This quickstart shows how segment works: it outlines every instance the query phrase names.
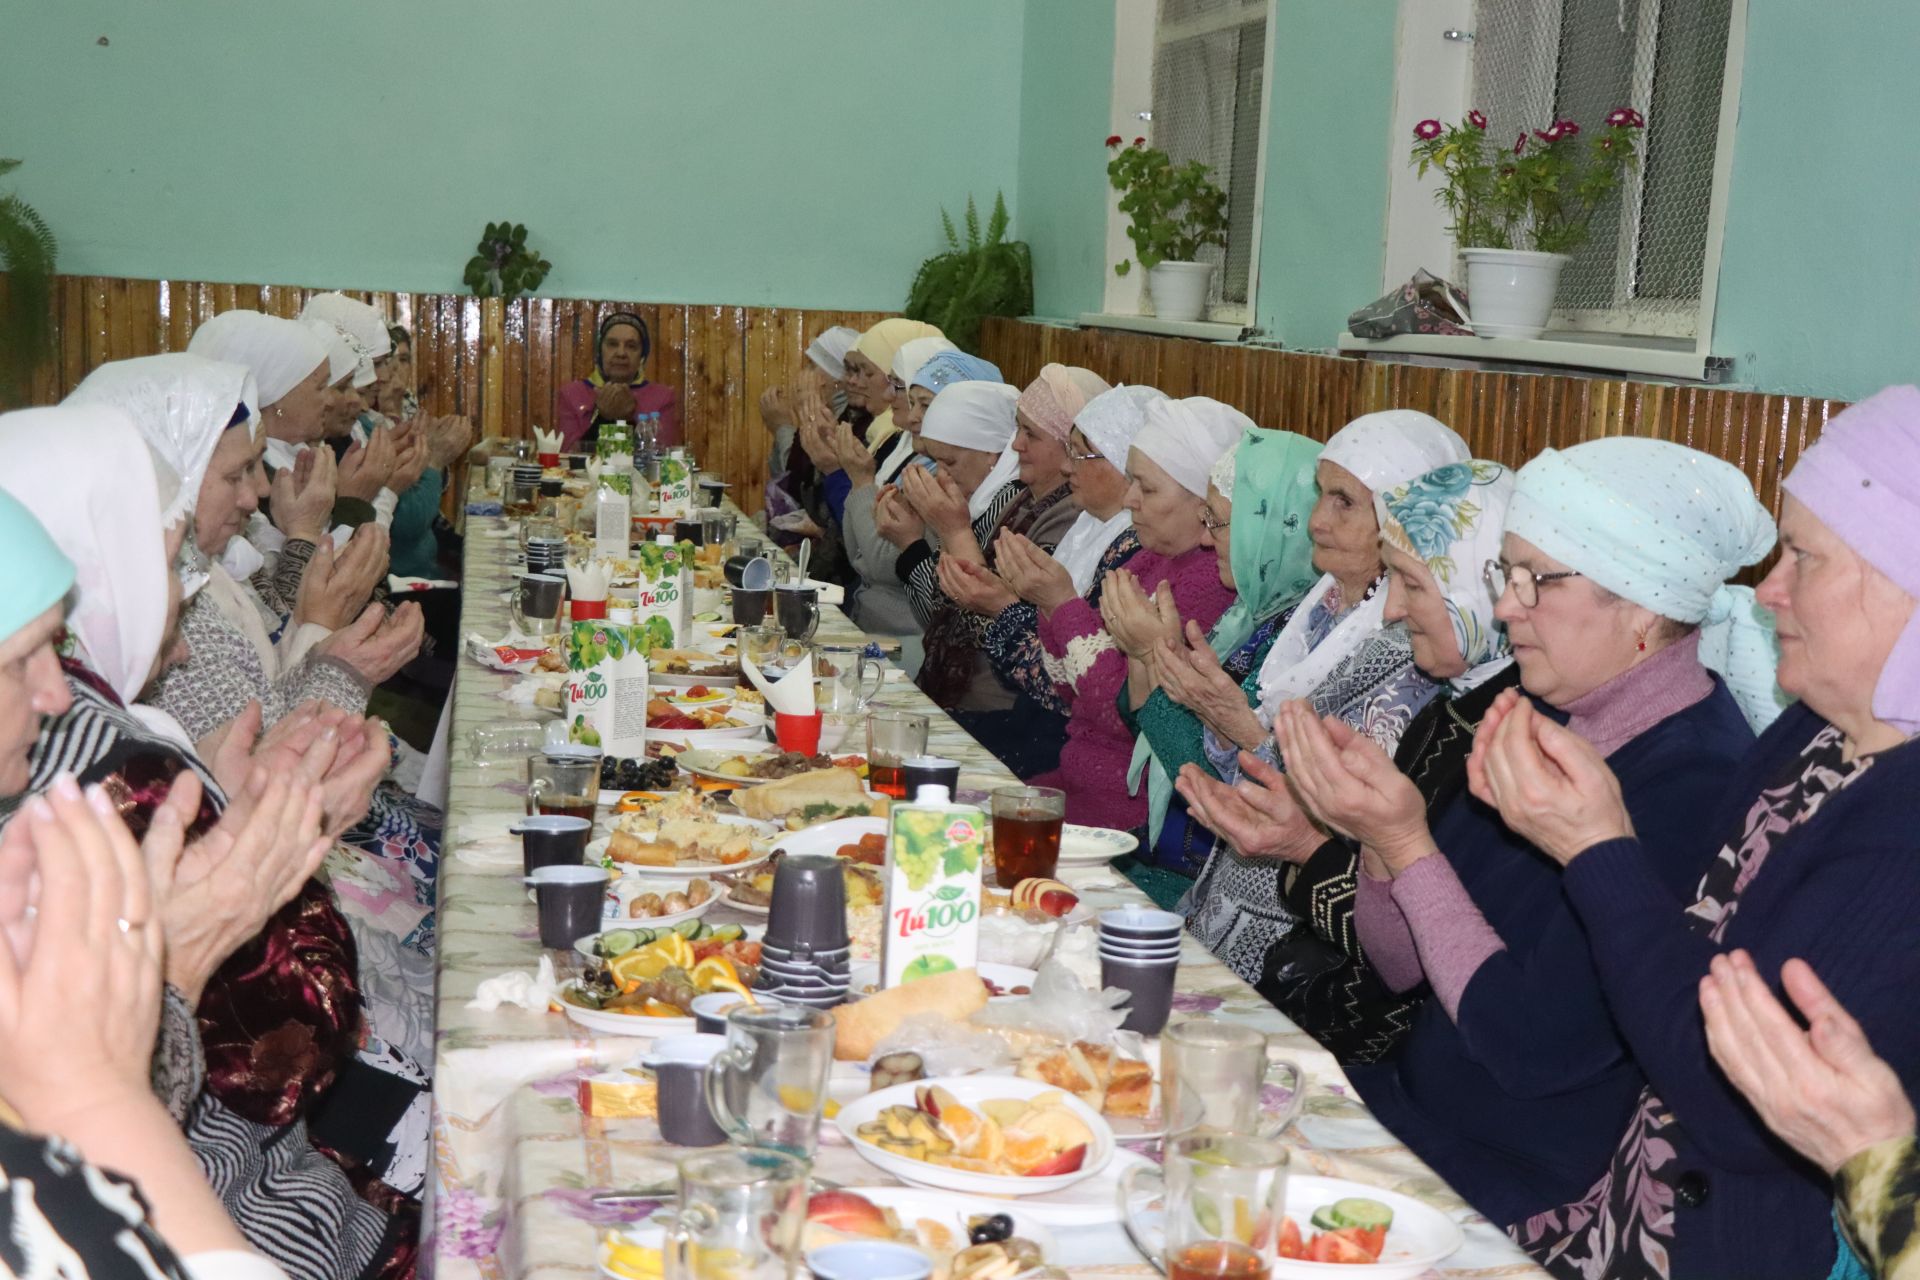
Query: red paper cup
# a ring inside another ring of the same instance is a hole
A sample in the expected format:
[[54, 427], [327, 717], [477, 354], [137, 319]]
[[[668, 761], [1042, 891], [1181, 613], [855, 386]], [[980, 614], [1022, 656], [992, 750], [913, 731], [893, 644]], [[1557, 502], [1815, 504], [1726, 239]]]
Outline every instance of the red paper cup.
[[576, 621], [604, 619], [607, 615], [607, 600], [588, 601], [575, 599], [570, 602], [570, 617]]
[[781, 750], [813, 755], [818, 752], [824, 716], [819, 711], [809, 715], [798, 715], [776, 712], [774, 716], [776, 741]]
[[537, 460], [542, 467], [558, 467], [562, 456], [557, 452], [543, 452], [537, 454]]

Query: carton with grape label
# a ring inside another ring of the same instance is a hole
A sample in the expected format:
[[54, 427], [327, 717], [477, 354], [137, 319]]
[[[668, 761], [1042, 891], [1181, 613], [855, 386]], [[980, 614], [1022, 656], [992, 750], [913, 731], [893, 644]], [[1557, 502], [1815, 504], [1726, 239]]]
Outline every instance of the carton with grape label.
[[660, 461], [660, 481], [656, 491], [657, 513], [663, 516], [686, 517], [691, 509], [692, 487], [692, 475], [683, 453], [677, 449]]
[[972, 806], [924, 801], [897, 803], [891, 807], [882, 952], [882, 985], [889, 988], [906, 982], [976, 965], [985, 833], [984, 813]]
[[564, 706], [570, 742], [600, 747], [609, 755], [635, 758], [644, 754], [645, 744], [649, 644], [645, 627], [596, 620], [572, 622], [564, 640], [569, 664]]

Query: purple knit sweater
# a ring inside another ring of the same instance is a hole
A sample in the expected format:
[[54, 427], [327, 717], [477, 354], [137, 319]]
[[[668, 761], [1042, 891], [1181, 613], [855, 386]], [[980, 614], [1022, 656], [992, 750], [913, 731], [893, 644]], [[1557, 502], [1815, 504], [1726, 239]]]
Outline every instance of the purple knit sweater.
[[[1127, 677], [1127, 661], [1104, 629], [1099, 612], [1082, 599], [1074, 599], [1040, 620], [1039, 633], [1061, 694], [1071, 707], [1066, 740], [1057, 770], [1033, 778], [1033, 785], [1055, 787], [1065, 791], [1068, 822], [1125, 830], [1143, 824], [1148, 816], [1146, 795], [1129, 796], [1126, 781], [1136, 739], [1118, 715], [1117, 696]], [[1231, 604], [1235, 594], [1220, 583], [1213, 549], [1201, 545], [1173, 559], [1142, 548], [1125, 566], [1149, 593], [1162, 581], [1169, 583], [1181, 617], [1210, 628]]]

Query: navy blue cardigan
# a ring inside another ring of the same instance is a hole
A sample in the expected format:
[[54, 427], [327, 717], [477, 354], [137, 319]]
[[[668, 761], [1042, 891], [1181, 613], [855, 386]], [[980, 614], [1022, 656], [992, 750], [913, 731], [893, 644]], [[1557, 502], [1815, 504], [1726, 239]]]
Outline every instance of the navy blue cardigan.
[[[1609, 1013], [1584, 929], [1564, 891], [1562, 868], [1505, 827], [1496, 812], [1464, 792], [1435, 821], [1433, 837], [1472, 899], [1506, 945], [1475, 972], [1459, 1001], [1457, 1022], [1436, 1000], [1424, 1004], [1395, 1058], [1347, 1072], [1374, 1115], [1492, 1222], [1507, 1225], [1582, 1197], [1603, 1173], [1644, 1084]], [[1730, 772], [1755, 740], [1733, 698], [1718, 678], [1710, 696], [1646, 730], [1609, 756], [1633, 824], [1647, 841], [1645, 860], [1662, 915], [1677, 916], [1714, 854], [1715, 812]]]
[[[1655, 1093], [1674, 1113], [1675, 1168], [1698, 1190], [1675, 1205], [1673, 1277], [1824, 1277], [1835, 1255], [1829, 1179], [1774, 1137], [1711, 1061], [1698, 1004], [1698, 984], [1715, 952], [1744, 947], [1779, 995], [1779, 970], [1786, 958], [1804, 958], [1862, 1026], [1875, 1051], [1891, 1063], [1911, 1097], [1920, 1098], [1920, 1017], [1914, 1016], [1920, 977], [1920, 747], [1910, 742], [1883, 752], [1865, 774], [1826, 801], [1813, 818], [1778, 840], [1741, 897], [1721, 945], [1692, 930], [1669, 908], [1668, 895], [1648, 850], [1634, 839], [1603, 843], [1584, 852], [1567, 868], [1567, 893], [1593, 940], [1598, 971], [1622, 1032]], [[1794, 769], [1794, 760], [1826, 722], [1797, 704], [1771, 727], [1732, 778], [1717, 816], [1716, 846], [1740, 840], [1753, 798]]]

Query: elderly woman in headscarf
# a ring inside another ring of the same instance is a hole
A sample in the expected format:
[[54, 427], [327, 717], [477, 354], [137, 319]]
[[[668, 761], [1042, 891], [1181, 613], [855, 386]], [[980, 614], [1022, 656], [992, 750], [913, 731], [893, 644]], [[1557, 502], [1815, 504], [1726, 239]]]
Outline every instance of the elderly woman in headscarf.
[[[1499, 694], [1519, 683], [1504, 631], [1493, 615], [1497, 596], [1483, 567], [1498, 555], [1514, 481], [1512, 473], [1497, 463], [1478, 461], [1445, 467], [1378, 496], [1388, 588], [1383, 623], [1405, 627], [1417, 668], [1445, 683], [1439, 695], [1419, 712], [1399, 743], [1394, 765], [1416, 783], [1429, 814], [1436, 815], [1462, 793], [1474, 729]], [[1386, 1055], [1410, 1026], [1418, 998], [1389, 990], [1358, 945], [1354, 922], [1358, 849], [1351, 841], [1321, 831], [1297, 805], [1283, 775], [1247, 754], [1238, 786], [1222, 784], [1199, 762], [1183, 766], [1176, 785], [1197, 819], [1244, 857], [1285, 862], [1280, 881], [1281, 906], [1299, 923], [1270, 946], [1256, 989], [1345, 1063], [1376, 1061]]]
[[[122, 411], [94, 404], [0, 415], [0, 486], [31, 510], [79, 572], [67, 618], [66, 707], [45, 722], [30, 754], [26, 795], [44, 792], [63, 774], [104, 786], [137, 837], [170, 824], [184, 830], [189, 846], [164, 907], [166, 1008], [154, 1073], [156, 1089], [188, 1136], [212, 1184], [249, 1241], [298, 1280], [335, 1280], [411, 1273], [417, 1216], [377, 1183], [361, 1198], [339, 1165], [313, 1148], [305, 1119], [355, 1053], [362, 1013], [352, 940], [326, 888], [310, 877], [328, 841], [313, 839], [321, 808], [333, 815], [331, 835], [361, 812], [383, 761], [363, 721], [309, 709], [289, 718], [284, 731], [255, 739], [257, 722], [235, 724], [211, 743], [205, 760], [173, 719], [134, 701], [162, 661], [182, 583], [168, 565], [184, 543], [195, 501], [191, 441], [150, 452]], [[15, 813], [23, 796], [0, 797], [0, 818]]]
[[645, 364], [651, 352], [650, 331], [641, 316], [629, 311], [615, 311], [602, 319], [596, 336], [594, 369], [589, 376], [565, 384], [556, 395], [555, 418], [566, 450], [579, 450], [595, 443], [601, 424], [652, 422], [658, 426], [658, 443], [664, 447], [683, 443], [675, 389], [645, 379]]
[[[1292, 608], [1312, 586], [1310, 516], [1317, 497], [1316, 464], [1322, 445], [1294, 433], [1255, 429], [1215, 462], [1201, 509], [1204, 543], [1213, 549], [1220, 582], [1237, 594], [1234, 602], [1204, 637], [1209, 652], [1219, 653], [1226, 677], [1244, 682], [1257, 670]], [[1191, 829], [1181, 805], [1171, 804], [1173, 776], [1190, 762], [1206, 767], [1202, 720], [1167, 694], [1157, 667], [1164, 642], [1138, 657], [1128, 656], [1128, 683], [1119, 703], [1122, 720], [1138, 734], [1128, 781], [1136, 795], [1144, 772], [1148, 792], [1147, 853], [1117, 867], [1162, 906], [1176, 903], [1200, 870], [1213, 840], [1211, 833]], [[1202, 643], [1200, 628], [1189, 627], [1189, 642]]]
[[[1124, 566], [1105, 574], [1099, 607], [1076, 595], [1040, 606], [1040, 635], [1049, 674], [1070, 711], [1059, 767], [1031, 781], [1065, 791], [1068, 821], [1113, 827], [1134, 826], [1144, 819], [1145, 804], [1127, 795], [1124, 773], [1134, 737], [1120, 720], [1117, 699], [1126, 681], [1126, 659], [1107, 627], [1106, 606], [1116, 587], [1171, 600], [1167, 615], [1211, 626], [1233, 601], [1232, 591], [1221, 583], [1198, 511], [1212, 465], [1254, 424], [1233, 408], [1201, 396], [1183, 400], [1151, 399], [1127, 453], [1125, 504], [1139, 548]], [[1002, 571], [1017, 585], [1047, 575], [1059, 580], [1044, 553], [1015, 541], [1001, 549]]]
[[[1646, 1081], [1626, 1045], [1560, 869], [1522, 825], [1463, 794], [1429, 817], [1421, 792], [1370, 739], [1303, 702], [1289, 702], [1275, 724], [1292, 788], [1316, 818], [1362, 847], [1355, 916], [1359, 940], [1379, 974], [1394, 991], [1432, 990], [1392, 1059], [1348, 1072], [1374, 1113], [1489, 1219], [1508, 1224], [1578, 1198], [1598, 1179]], [[1519, 472], [1494, 577], [1502, 591], [1495, 615], [1506, 627], [1529, 705], [1605, 757], [1670, 902], [1687, 902], [1712, 857], [1706, 836], [1725, 778], [1751, 744], [1751, 730], [1725, 683], [1701, 664], [1701, 623], [1725, 618], [1726, 580], [1772, 548], [1774, 527], [1742, 473], [1725, 462], [1669, 442], [1619, 437], [1543, 453]], [[1509, 690], [1480, 725], [1483, 737], [1521, 695]]]
[[838, 465], [830, 459], [824, 469], [818, 466], [805, 447], [795, 448], [800, 442], [799, 427], [800, 418], [822, 413], [832, 424], [847, 421], [860, 433], [873, 418], [863, 407], [855, 406], [846, 388], [845, 356], [859, 338], [859, 331], [844, 325], [831, 327], [814, 338], [804, 350], [807, 363], [800, 381], [794, 386], [769, 386], [759, 397], [759, 416], [772, 437], [768, 455], [768, 514], [775, 517], [795, 509], [811, 512], [818, 500], [822, 476]]
[[[1470, 775], [1474, 791], [1556, 868], [1557, 891], [1641, 1087], [1613, 1115], [1598, 1165], [1572, 1194], [1515, 1227], [1516, 1238], [1555, 1275], [1826, 1275], [1835, 1253], [1829, 1174], [1863, 1175], [1888, 1154], [1875, 1140], [1901, 1141], [1885, 1118], [1819, 1131], [1872, 1093], [1884, 1104], [1889, 1074], [1910, 1097], [1920, 1085], [1920, 1032], [1910, 997], [1920, 979], [1920, 846], [1912, 806], [1920, 781], [1920, 566], [1912, 552], [1920, 532], [1920, 389], [1886, 389], [1835, 416], [1783, 481], [1782, 555], [1757, 591], [1778, 629], [1778, 686], [1798, 698], [1688, 814], [1642, 815], [1635, 802], [1641, 751], [1588, 737], [1585, 699], [1570, 724], [1515, 699], [1502, 700], [1478, 737]], [[1545, 456], [1526, 469], [1509, 527], [1528, 544], [1508, 546], [1513, 571], [1561, 567], [1592, 580], [1571, 588], [1662, 600], [1661, 614], [1700, 619], [1707, 633], [1747, 617], [1736, 592], [1715, 590], [1703, 563], [1755, 522], [1715, 461], [1663, 444], [1681, 463], [1661, 478], [1633, 465], [1617, 446], [1653, 442], [1608, 440]], [[1540, 627], [1503, 599], [1527, 687], [1533, 688]], [[1867, 1257], [1908, 1239], [1911, 1211], [1869, 1244], [1881, 1222], [1841, 1216]], [[1783, 1068], [1810, 1052], [1845, 1054], [1809, 1070], [1802, 1090]], [[1781, 984], [1808, 1020], [1804, 1031], [1772, 994]], [[1549, 1010], [1535, 1041], [1552, 1046], [1557, 1018]], [[1678, 503], [1686, 521], [1654, 520], [1650, 513]], [[1736, 1044], [1729, 1034], [1748, 1017], [1762, 1019]], [[1612, 715], [1645, 718], [1650, 708], [1627, 704]], [[1866, 1051], [1882, 1059], [1877, 1083]]]

